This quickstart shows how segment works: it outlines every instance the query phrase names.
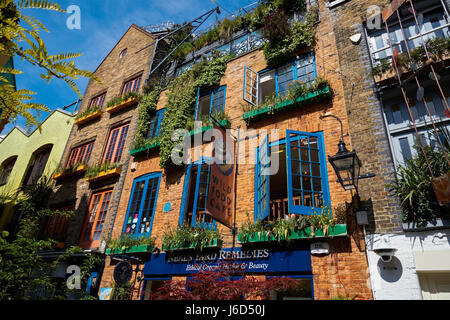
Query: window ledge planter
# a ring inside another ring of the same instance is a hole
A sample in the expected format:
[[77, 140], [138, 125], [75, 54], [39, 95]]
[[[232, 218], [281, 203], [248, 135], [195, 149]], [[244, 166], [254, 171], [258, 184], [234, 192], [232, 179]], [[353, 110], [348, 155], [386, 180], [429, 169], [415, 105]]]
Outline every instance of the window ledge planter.
[[147, 153], [147, 152], [151, 152], [155, 150], [160, 146], [161, 143], [162, 142], [158, 141], [151, 144], [141, 148], [132, 150], [130, 151], [130, 155], [135, 156], [141, 155]]
[[[310, 239], [321, 238], [329, 238], [347, 236], [347, 224], [339, 224], [329, 228], [327, 235], [324, 235], [323, 229], [316, 229], [312, 237], [311, 230], [311, 226], [299, 231], [292, 230], [289, 236], [288, 235], [288, 240]], [[263, 232], [258, 232], [245, 237], [241, 234], [238, 235], [238, 243], [241, 244], [251, 243], [270, 242], [285, 241], [284, 237], [281, 237], [281, 239], [278, 239], [274, 236], [269, 236]]]
[[97, 118], [101, 117], [103, 111], [99, 110], [98, 111], [91, 113], [85, 116], [79, 118], [74, 121], [75, 124], [79, 126], [91, 121]]
[[150, 245], [137, 245], [129, 247], [125, 248], [111, 249], [107, 248], [105, 254], [108, 255], [120, 254], [133, 253], [141, 253], [152, 252], [154, 246]]
[[331, 91], [329, 86], [309, 93], [303, 96], [298, 97], [295, 101], [290, 100], [286, 100], [274, 106], [268, 106], [258, 109], [252, 110], [243, 114], [243, 119], [248, 122], [253, 121], [257, 119], [261, 119], [271, 115], [273, 113], [277, 113], [283, 111], [290, 110], [292, 107], [309, 104], [315, 102], [321, 101], [331, 97]]
[[97, 176], [93, 177], [86, 178], [87, 181], [90, 182], [94, 182], [112, 177], [116, 176], [121, 174], [121, 168], [115, 168], [105, 171], [101, 171]]
[[64, 172], [58, 173], [56, 173], [51, 177], [55, 180], [61, 180], [61, 179], [76, 175], [80, 173], [85, 172], [87, 168], [87, 165], [81, 165], [77, 167], [75, 171]]
[[[213, 129], [213, 125], [209, 125], [207, 126], [203, 126], [203, 127], [192, 130], [189, 132], [189, 136], [194, 136], [198, 134], [202, 134], [207, 131], [211, 129]], [[227, 120], [221, 120], [223, 121], [219, 121], [219, 124], [226, 128], [230, 127], [231, 123]]]
[[138, 103], [138, 98], [136, 97], [125, 100], [116, 105], [108, 107], [106, 110], [108, 113], [112, 113], [117, 112], [121, 110], [137, 103]]
[[196, 249], [215, 248], [221, 248], [223, 243], [224, 242], [220, 239], [215, 238], [208, 243], [206, 245], [204, 242], [202, 246], [199, 242], [192, 242], [188, 245], [177, 245], [171, 246], [163, 245], [162, 248], [165, 251], [171, 251]]

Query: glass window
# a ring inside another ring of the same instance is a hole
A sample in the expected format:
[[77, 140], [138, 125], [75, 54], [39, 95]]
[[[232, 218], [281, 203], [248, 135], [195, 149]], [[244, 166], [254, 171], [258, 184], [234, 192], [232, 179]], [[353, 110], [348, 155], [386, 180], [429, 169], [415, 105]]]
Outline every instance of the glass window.
[[[319, 208], [323, 205], [330, 203], [328, 184], [328, 178], [325, 160], [325, 152], [323, 146], [323, 138], [321, 133], [309, 133], [287, 130], [286, 139], [268, 145], [266, 138], [257, 150], [257, 163], [255, 173], [255, 219], [264, 219], [273, 220], [284, 218], [289, 214], [303, 214], [308, 215], [312, 214], [313, 210]], [[274, 161], [279, 161], [278, 170], [272, 173], [269, 168]]]
[[210, 159], [205, 158], [198, 162], [189, 165], [187, 170], [183, 192], [183, 204], [180, 215], [180, 224], [190, 225], [194, 227], [198, 224], [202, 224], [204, 227], [215, 228], [216, 224], [212, 217], [206, 213], [206, 203], [208, 195], [210, 168]]
[[149, 235], [151, 232], [156, 205], [161, 175], [161, 173], [152, 173], [135, 179], [132, 192], [130, 196], [130, 200], [123, 233], [127, 234], [140, 235], [145, 234]]
[[124, 147], [128, 131], [129, 125], [130, 124], [126, 124], [119, 127], [113, 129], [110, 133], [104, 158], [103, 162], [117, 163], [120, 162]]
[[14, 166], [17, 158], [18, 157], [14, 157], [14, 158], [5, 162], [2, 166], [0, 176], [0, 185], [6, 184]]
[[125, 50], [122, 50], [119, 56], [119, 58], [123, 58], [127, 53], [127, 49], [123, 49]]
[[93, 148], [94, 142], [92, 142], [73, 148], [70, 153], [66, 167], [67, 168], [75, 164], [87, 164], [90, 158], [91, 153]]
[[232, 52], [236, 55], [239, 55], [244, 53], [248, 51], [248, 39], [249, 37], [247, 33], [246, 35], [242, 36], [237, 39], [236, 38], [233, 42], [233, 48]]
[[[274, 97], [285, 96], [293, 82], [297, 80], [309, 84], [317, 78], [314, 53], [310, 52], [301, 56], [296, 60], [274, 69], [266, 71], [260, 72], [258, 76], [259, 78], [258, 84], [259, 86], [259, 102], [264, 103], [270, 97]], [[250, 78], [249, 80], [246, 74], [246, 86], [252, 83]], [[244, 88], [249, 92], [250, 88]]]
[[49, 157], [53, 146], [49, 146], [44, 149], [33, 155], [24, 180], [24, 185], [29, 185], [35, 183], [42, 175], [46, 166]]
[[102, 107], [105, 100], [106, 93], [105, 93], [91, 99], [90, 106], [88, 107], [93, 108], [97, 107], [101, 108]]
[[84, 248], [95, 247], [99, 245], [104, 223], [106, 219], [106, 216], [108, 211], [112, 193], [111, 189], [108, 191], [100, 192], [92, 194], [91, 200], [89, 206], [87, 218], [84, 224], [83, 230], [81, 236], [80, 243], [80, 247]]
[[196, 120], [202, 120], [203, 117], [208, 117], [212, 114], [213, 115], [219, 112], [223, 112], [225, 108], [225, 86], [220, 87], [220, 88], [210, 91], [205, 94], [199, 96], [197, 103], [196, 114]]
[[155, 115], [150, 119], [150, 121], [147, 133], [147, 139], [151, 140], [158, 137], [160, 134], [160, 126], [164, 115], [165, 109], [160, 109], [162, 110], [157, 111]]
[[122, 94], [122, 96], [130, 92], [139, 92], [140, 85], [142, 76], [140, 76], [126, 82], [125, 83], [123, 87]]

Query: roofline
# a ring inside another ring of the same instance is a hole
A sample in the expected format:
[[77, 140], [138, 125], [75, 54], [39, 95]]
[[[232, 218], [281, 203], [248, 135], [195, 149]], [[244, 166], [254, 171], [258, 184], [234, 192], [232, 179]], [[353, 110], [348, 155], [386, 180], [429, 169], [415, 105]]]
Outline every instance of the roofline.
[[[19, 125], [16, 125], [9, 133], [3, 136], [3, 139], [0, 140], [0, 144], [16, 129], [26, 137], [28, 138], [36, 132], [37, 129], [38, 131], [38, 127], [37, 127], [29, 134], [27, 134], [25, 129]], [[74, 117], [76, 115], [75, 114], [59, 108], [54, 110], [53, 110], [40, 125], [41, 127], [55, 112], [59, 112], [65, 115], [70, 117]]]
[[93, 72], [95, 74], [99, 68], [103, 63], [110, 55], [115, 48], [116, 48], [119, 43], [130, 30], [132, 28], [134, 28], [139, 31], [143, 33], [148, 36], [154, 40], [156, 40], [158, 37], [140, 27], [135, 24], [132, 24], [124, 33], [120, 39], [118, 40], [114, 46], [104, 58]]

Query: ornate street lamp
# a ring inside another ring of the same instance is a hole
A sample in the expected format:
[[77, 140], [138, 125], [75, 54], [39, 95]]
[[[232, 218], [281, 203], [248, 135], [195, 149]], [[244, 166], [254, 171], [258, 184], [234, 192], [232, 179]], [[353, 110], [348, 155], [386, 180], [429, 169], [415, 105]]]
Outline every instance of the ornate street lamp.
[[322, 119], [328, 117], [332, 117], [340, 122], [341, 130], [341, 135], [340, 140], [338, 146], [338, 152], [333, 156], [328, 156], [328, 160], [332, 166], [338, 178], [339, 182], [345, 190], [357, 190], [361, 164], [361, 162], [354, 149], [352, 152], [348, 151], [344, 142], [343, 135], [343, 128], [341, 120], [336, 116], [330, 114], [326, 115], [322, 115], [318, 118]]

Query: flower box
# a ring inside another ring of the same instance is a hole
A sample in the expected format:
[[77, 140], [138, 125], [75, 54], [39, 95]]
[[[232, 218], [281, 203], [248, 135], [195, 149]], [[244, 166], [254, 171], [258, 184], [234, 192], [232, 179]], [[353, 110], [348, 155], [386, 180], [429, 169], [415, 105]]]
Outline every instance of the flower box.
[[121, 174], [121, 168], [116, 168], [105, 171], [101, 171], [97, 176], [93, 177], [86, 178], [87, 181], [92, 182], [93, 182], [105, 179], [116, 176]]
[[142, 148], [136, 149], [130, 151], [130, 155], [134, 156], [138, 156], [143, 154], [148, 153], [155, 150], [160, 146], [161, 142], [160, 141], [156, 141], [158, 142], [153, 143]]
[[[211, 129], [213, 129], [213, 125], [208, 125], [210, 126], [202, 126], [201, 128], [197, 128], [193, 130], [190, 131], [188, 135], [191, 136], [197, 135], [198, 134], [202, 134], [207, 131]], [[230, 126], [230, 122], [227, 120], [221, 120], [223, 121], [218, 121], [220, 125], [221, 125], [226, 128]]]
[[193, 249], [216, 248], [221, 248], [223, 243], [224, 242], [220, 239], [215, 238], [215, 239], [206, 244], [204, 242], [202, 246], [199, 242], [192, 242], [187, 245], [181, 245], [179, 244], [171, 246], [163, 245], [162, 248], [165, 251], [186, 250]]
[[106, 110], [108, 113], [112, 113], [117, 112], [121, 110], [137, 103], [138, 103], [138, 98], [134, 97], [121, 102], [121, 103], [107, 108]]
[[[314, 238], [311, 234], [311, 227], [308, 227], [299, 231], [295, 230], [291, 230], [287, 240], [311, 239], [320, 238], [328, 238], [339, 237], [348, 235], [347, 230], [347, 224], [339, 224], [329, 228], [327, 235], [324, 235], [324, 231], [321, 229], [316, 229], [314, 232]], [[238, 243], [242, 244], [251, 243], [259, 243], [270, 242], [285, 241], [284, 236], [278, 239], [274, 236], [268, 236], [263, 232], [259, 232], [246, 236], [246, 237], [241, 234], [238, 234]]]
[[87, 167], [86, 165], [81, 165], [77, 167], [75, 171], [63, 172], [59, 173], [55, 173], [52, 177], [54, 180], [58, 180], [69, 177], [69, 176], [73, 176], [75, 175], [86, 171]]
[[135, 245], [137, 246], [133, 246], [125, 248], [110, 249], [106, 249], [106, 255], [120, 254], [135, 253], [139, 253], [152, 252], [153, 248], [153, 246], [151, 245]]
[[309, 93], [304, 96], [298, 97], [295, 101], [291, 100], [286, 100], [274, 106], [268, 106], [258, 109], [252, 110], [243, 114], [243, 119], [248, 122], [258, 119], [263, 118], [274, 113], [289, 110], [293, 107], [307, 104], [323, 100], [331, 96], [331, 91], [329, 86]]
[[79, 126], [86, 123], [91, 121], [102, 116], [102, 111], [100, 110], [98, 110], [85, 116], [79, 118], [74, 121], [75, 124]]

